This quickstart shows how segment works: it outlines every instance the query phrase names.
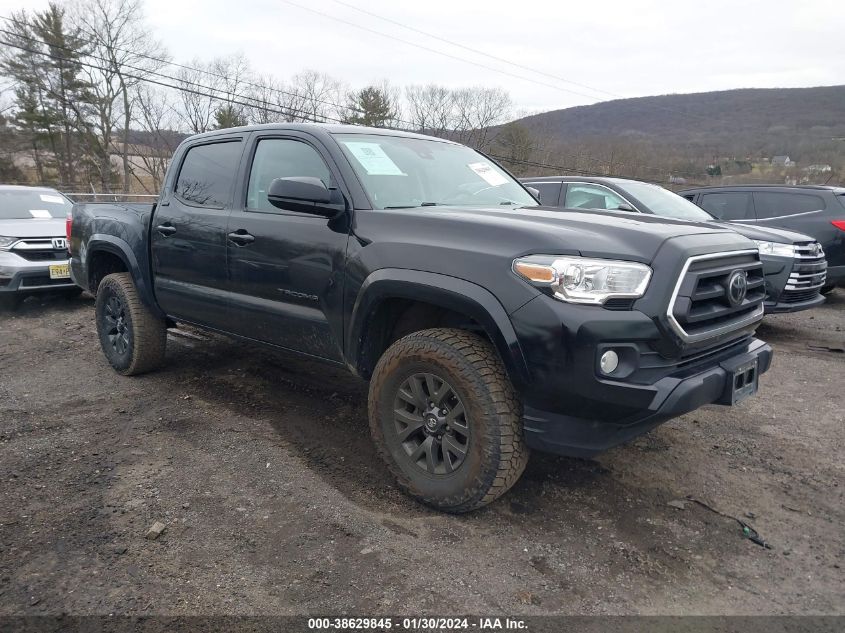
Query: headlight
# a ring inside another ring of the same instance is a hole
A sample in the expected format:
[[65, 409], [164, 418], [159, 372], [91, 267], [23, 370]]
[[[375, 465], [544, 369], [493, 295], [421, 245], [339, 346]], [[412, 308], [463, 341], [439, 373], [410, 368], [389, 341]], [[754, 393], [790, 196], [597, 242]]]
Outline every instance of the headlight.
[[786, 257], [794, 257], [795, 253], [795, 249], [792, 244], [788, 244], [754, 240], [761, 255], [768, 255]]
[[514, 260], [513, 265], [514, 272], [536, 285], [549, 287], [557, 299], [573, 303], [601, 305], [610, 298], [638, 298], [643, 296], [648, 285], [652, 272], [650, 267], [640, 263], [568, 256], [560, 257], [540, 255], [536, 255]]
[[0, 249], [6, 249], [13, 244], [18, 241], [19, 238], [15, 237], [0, 236]]

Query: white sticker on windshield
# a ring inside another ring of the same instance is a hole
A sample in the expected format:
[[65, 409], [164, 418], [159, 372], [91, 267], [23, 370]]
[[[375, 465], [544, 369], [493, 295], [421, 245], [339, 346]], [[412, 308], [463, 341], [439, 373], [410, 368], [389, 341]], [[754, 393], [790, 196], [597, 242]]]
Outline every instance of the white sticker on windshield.
[[364, 168], [368, 175], [389, 175], [406, 176], [401, 170], [385, 152], [378, 143], [368, 142], [363, 142], [343, 141], [346, 146], [356, 159]]
[[33, 209], [28, 212], [35, 218], [51, 218], [53, 217], [48, 210], [37, 209]]
[[41, 194], [40, 197], [41, 201], [46, 202], [58, 204], [64, 204], [64, 199], [60, 196], [48, 194]]
[[467, 166], [490, 185], [495, 187], [507, 183], [508, 179], [497, 171], [488, 163], [479, 162], [468, 164]]

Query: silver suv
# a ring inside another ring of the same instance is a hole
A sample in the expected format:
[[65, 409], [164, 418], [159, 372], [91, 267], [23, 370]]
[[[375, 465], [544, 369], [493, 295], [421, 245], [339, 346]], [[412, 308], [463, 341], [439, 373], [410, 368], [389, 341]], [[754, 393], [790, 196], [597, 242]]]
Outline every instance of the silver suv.
[[49, 290], [79, 291], [70, 278], [68, 266], [68, 255], [65, 231], [66, 218], [72, 206], [72, 202], [56, 190], [47, 188], [0, 185], [0, 303], [13, 307], [28, 294]]

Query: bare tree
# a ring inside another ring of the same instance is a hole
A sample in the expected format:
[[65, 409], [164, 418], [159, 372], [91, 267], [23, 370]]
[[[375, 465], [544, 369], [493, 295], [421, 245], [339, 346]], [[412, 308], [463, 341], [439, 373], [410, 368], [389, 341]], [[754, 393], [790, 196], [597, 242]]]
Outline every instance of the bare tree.
[[213, 129], [217, 100], [212, 96], [219, 86], [219, 80], [210, 73], [209, 66], [195, 58], [188, 66], [180, 68], [177, 74], [178, 94], [179, 102], [176, 108], [177, 115], [188, 132], [195, 134], [205, 132]]
[[[166, 53], [162, 53], [163, 46], [153, 38], [144, 21], [142, 0], [81, 0], [74, 6], [74, 19], [89, 40], [95, 69], [91, 71], [93, 88], [98, 94], [101, 141], [109, 171], [113, 129], [120, 127], [122, 144], [123, 191], [128, 194], [130, 181], [129, 148], [130, 124], [132, 120], [131, 89], [165, 64]], [[122, 125], [116, 121], [117, 116], [121, 119]]]
[[210, 70], [216, 80], [217, 86], [223, 98], [223, 104], [217, 108], [218, 114], [223, 108], [227, 113], [230, 120], [235, 123], [244, 124], [248, 121], [248, 106], [244, 103], [243, 95], [247, 90], [249, 84], [253, 83], [253, 74], [248, 61], [243, 53], [226, 57], [216, 58], [211, 64]]
[[437, 136], [445, 136], [452, 125], [453, 121], [451, 92], [447, 88], [433, 84], [406, 86], [405, 94], [410, 122], [416, 130]]
[[158, 193], [161, 189], [168, 164], [178, 142], [177, 137], [172, 130], [175, 126], [173, 110], [167, 102], [167, 92], [142, 84], [133, 88], [133, 124], [145, 133], [143, 147], [136, 152], [137, 162], [135, 166], [131, 166], [132, 175], [141, 187], [148, 193]]
[[453, 110], [454, 130], [458, 141], [484, 151], [488, 146], [491, 139], [490, 128], [504, 122], [512, 109], [512, 102], [508, 93], [500, 88], [471, 87], [456, 90], [451, 93]]
[[289, 111], [293, 120], [324, 122], [331, 120], [340, 120], [343, 115], [343, 106], [341, 102], [344, 91], [342, 83], [329, 75], [313, 70], [307, 70], [294, 76], [289, 90], [295, 96], [292, 101]]

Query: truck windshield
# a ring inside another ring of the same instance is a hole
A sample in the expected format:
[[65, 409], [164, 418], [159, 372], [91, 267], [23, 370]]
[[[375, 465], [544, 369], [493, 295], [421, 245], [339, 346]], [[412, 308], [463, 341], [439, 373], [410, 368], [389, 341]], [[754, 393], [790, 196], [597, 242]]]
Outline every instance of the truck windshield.
[[688, 200], [660, 186], [646, 183], [634, 182], [626, 182], [619, 186], [644, 204], [652, 213], [659, 216], [677, 219], [696, 221], [710, 221], [715, 219], [712, 215]]
[[65, 218], [72, 206], [71, 201], [55, 190], [45, 189], [24, 189], [0, 188], [0, 220], [42, 218]]
[[536, 200], [508, 174], [482, 155], [465, 146], [441, 141], [385, 135], [339, 134], [335, 137], [377, 209], [398, 208], [410, 208], [445, 205], [456, 206], [498, 205], [537, 206]]

